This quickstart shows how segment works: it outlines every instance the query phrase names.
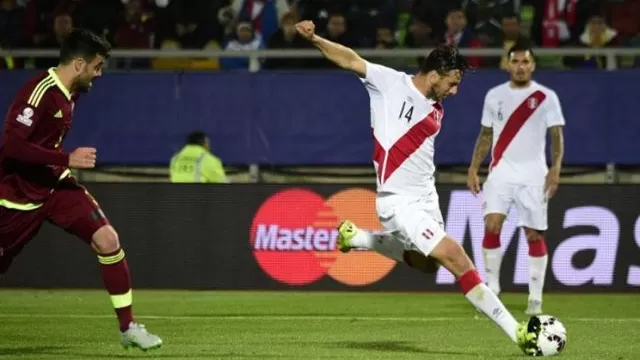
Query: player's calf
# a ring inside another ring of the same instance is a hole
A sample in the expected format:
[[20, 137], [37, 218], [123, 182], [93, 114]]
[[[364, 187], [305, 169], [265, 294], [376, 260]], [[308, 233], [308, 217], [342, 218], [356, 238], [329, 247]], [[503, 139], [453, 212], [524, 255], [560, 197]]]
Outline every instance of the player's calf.
[[440, 265], [436, 259], [430, 256], [425, 256], [421, 253], [417, 251], [410, 250], [408, 251], [404, 251], [403, 256], [404, 262], [410, 267], [422, 272], [426, 274], [433, 274], [437, 272], [440, 266]]
[[483, 245], [483, 253], [485, 268], [485, 272], [487, 279], [487, 284], [492, 291], [498, 295], [501, 293], [500, 280], [500, 272], [502, 256], [500, 237], [501, 230], [505, 219], [505, 215], [498, 213], [491, 213], [486, 215], [485, 220], [485, 232], [482, 245]]
[[548, 261], [546, 243], [542, 231], [529, 228], [525, 228], [525, 234], [527, 238], [529, 249], [529, 291], [528, 306], [525, 313], [529, 315], [537, 315], [542, 313], [542, 295]]
[[469, 258], [460, 244], [446, 235], [436, 246], [430, 254], [434, 258], [452, 273], [457, 279], [461, 290], [468, 300], [502, 328], [512, 341], [520, 344], [523, 340], [518, 339], [519, 330], [522, 326], [515, 319], [504, 306], [499, 299], [482, 281], [470, 258]]
[[132, 290], [130, 274], [124, 251], [120, 246], [118, 235], [114, 228], [109, 225], [104, 225], [93, 234], [91, 243], [97, 254], [101, 269], [105, 287], [109, 294], [118, 319], [121, 335], [121, 343], [125, 348], [136, 347], [145, 350], [156, 348], [162, 346], [162, 341], [159, 337], [148, 332], [143, 325], [135, 322], [132, 312]]

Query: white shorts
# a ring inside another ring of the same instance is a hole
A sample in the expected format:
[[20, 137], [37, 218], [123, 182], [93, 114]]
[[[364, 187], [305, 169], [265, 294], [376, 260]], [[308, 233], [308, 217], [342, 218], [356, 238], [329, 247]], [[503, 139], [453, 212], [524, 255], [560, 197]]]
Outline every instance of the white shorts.
[[388, 194], [378, 194], [376, 201], [376, 208], [379, 219], [384, 228], [405, 245], [405, 250], [416, 250], [428, 256], [446, 235], [443, 218], [439, 206], [437, 193], [434, 191], [429, 197], [423, 197]]
[[488, 179], [483, 185], [483, 215], [494, 213], [508, 215], [511, 206], [515, 204], [518, 216], [518, 226], [525, 227], [541, 231], [547, 230], [548, 224], [547, 215], [548, 199], [543, 186], [519, 185], [498, 181], [492, 179]]

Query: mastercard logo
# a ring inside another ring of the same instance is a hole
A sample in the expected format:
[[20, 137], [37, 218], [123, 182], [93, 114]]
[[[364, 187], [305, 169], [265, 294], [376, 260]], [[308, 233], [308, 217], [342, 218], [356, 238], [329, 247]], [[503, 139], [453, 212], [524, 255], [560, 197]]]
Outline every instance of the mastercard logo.
[[327, 199], [309, 189], [286, 189], [271, 196], [261, 204], [254, 217], [251, 229], [250, 244], [256, 261], [263, 271], [275, 280], [288, 285], [305, 285], [313, 283], [327, 276], [343, 284], [351, 286], [362, 286], [374, 283], [385, 277], [394, 267], [396, 262], [372, 251], [353, 250], [348, 253], [341, 253], [337, 248], [337, 227], [342, 220], [353, 220], [359, 228], [373, 231], [383, 229], [375, 213], [375, 193], [369, 190], [356, 188], [344, 190], [334, 194]]

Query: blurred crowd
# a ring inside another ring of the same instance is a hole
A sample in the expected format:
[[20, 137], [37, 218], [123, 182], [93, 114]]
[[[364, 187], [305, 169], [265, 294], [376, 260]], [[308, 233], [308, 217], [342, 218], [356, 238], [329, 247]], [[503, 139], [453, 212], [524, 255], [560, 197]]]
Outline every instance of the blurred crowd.
[[[533, 46], [550, 48], [567, 47], [601, 48], [608, 47], [640, 47], [640, 0], [0, 0], [0, 48], [57, 49], [63, 38], [75, 27], [89, 28], [105, 37], [118, 49], [224, 49], [228, 51], [243, 49], [288, 49], [309, 48], [310, 44], [296, 35], [294, 24], [301, 19], [314, 20], [318, 33], [331, 40], [355, 48], [428, 48], [440, 43], [454, 44], [461, 48], [489, 48], [506, 49], [517, 41], [529, 41]], [[246, 69], [250, 65], [247, 58], [219, 58], [185, 59], [158, 58], [154, 59], [116, 59], [113, 66], [121, 68], [147, 69]], [[540, 57], [539, 66], [550, 68], [605, 68], [605, 59], [597, 56]], [[323, 59], [270, 59], [262, 59], [261, 68], [273, 69], [329, 68], [334, 66]], [[56, 58], [19, 59], [0, 57], [0, 69], [31, 68], [45, 68], [56, 64]], [[504, 67], [505, 57], [470, 57], [470, 63], [477, 68]], [[414, 67], [418, 59], [386, 58], [375, 60], [395, 66]], [[618, 67], [640, 67], [638, 57], [616, 57]]]

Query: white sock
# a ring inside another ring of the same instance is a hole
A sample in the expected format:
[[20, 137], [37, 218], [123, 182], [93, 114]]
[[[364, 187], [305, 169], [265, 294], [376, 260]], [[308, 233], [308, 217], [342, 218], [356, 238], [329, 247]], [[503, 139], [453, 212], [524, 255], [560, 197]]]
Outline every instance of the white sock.
[[535, 257], [529, 256], [529, 300], [542, 301], [542, 295], [545, 279], [548, 260], [548, 254], [540, 257]]
[[[467, 299], [478, 309], [479, 309], [498, 325], [500, 326], [513, 342], [517, 342], [516, 333], [519, 324], [516, 320], [505, 307], [494, 292], [490, 290], [488, 286], [481, 282], [481, 280], [476, 270], [470, 270], [461, 277], [459, 281], [461, 287]], [[465, 291], [472, 286], [471, 290]], [[476, 284], [475, 286], [471, 284]]]
[[396, 237], [387, 232], [368, 232], [360, 229], [355, 236], [351, 240], [351, 245], [357, 248], [373, 250], [388, 258], [389, 258], [398, 262], [404, 262], [403, 258], [404, 250], [404, 244]]
[[490, 289], [497, 295], [499, 295], [501, 291], [500, 282], [500, 272], [502, 257], [502, 253], [500, 248], [489, 249], [487, 248], [483, 248], [483, 252], [485, 268], [485, 273], [487, 280], [487, 284]]

